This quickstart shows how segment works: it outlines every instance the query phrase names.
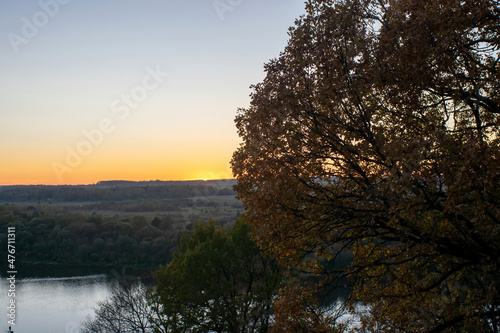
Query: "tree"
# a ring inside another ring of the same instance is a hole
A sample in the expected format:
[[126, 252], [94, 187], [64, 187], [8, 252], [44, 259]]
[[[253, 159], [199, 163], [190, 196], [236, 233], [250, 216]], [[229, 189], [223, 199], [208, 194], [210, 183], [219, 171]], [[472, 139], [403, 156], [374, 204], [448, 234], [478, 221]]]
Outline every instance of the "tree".
[[256, 228], [256, 241], [288, 267], [300, 267], [314, 273], [322, 273], [321, 260], [332, 260], [343, 251], [352, 251], [354, 258], [347, 272], [352, 282], [351, 305], [360, 300], [371, 307], [371, 315], [362, 317], [363, 329], [370, 331], [496, 332], [500, 330], [500, 123], [499, 67], [500, 53], [500, 11], [497, 0], [460, 1], [456, 0], [309, 0], [306, 5], [307, 14], [296, 21], [296, 26], [290, 29], [290, 40], [284, 52], [266, 65], [266, 79], [253, 87], [251, 106], [238, 112], [236, 124], [243, 142], [233, 156], [232, 169], [239, 182], [235, 188], [246, 209], [246, 219]]
[[147, 289], [142, 283], [134, 283], [129, 285], [117, 285], [113, 290], [110, 298], [98, 304], [96, 308], [94, 317], [88, 317], [82, 324], [81, 333], [138, 333], [168, 332], [160, 330], [155, 324], [161, 322], [162, 317], [148, 301], [147, 293]]
[[157, 271], [155, 275], [157, 300], [162, 306], [162, 312], [175, 332], [267, 332], [273, 311], [273, 303], [280, 284], [281, 276], [276, 262], [261, 255], [259, 249], [249, 236], [251, 230], [250, 225], [240, 220], [228, 231], [212, 223], [206, 224], [200, 223], [196, 225], [190, 235], [186, 235], [181, 239], [178, 251], [174, 256], [171, 263]]

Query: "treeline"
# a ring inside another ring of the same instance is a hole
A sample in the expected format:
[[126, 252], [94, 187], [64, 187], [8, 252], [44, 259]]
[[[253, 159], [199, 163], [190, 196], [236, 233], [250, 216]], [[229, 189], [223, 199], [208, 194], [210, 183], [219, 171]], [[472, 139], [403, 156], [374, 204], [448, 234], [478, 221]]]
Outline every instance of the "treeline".
[[221, 181], [200, 181], [178, 182], [108, 182], [101, 182], [95, 185], [63, 185], [59, 186], [41, 185], [9, 186], [0, 187], [0, 201], [9, 202], [79, 202], [131, 200], [172, 199], [187, 198], [199, 196], [207, 196], [230, 195], [235, 194], [230, 185], [235, 181], [227, 180]]
[[180, 230], [175, 229], [172, 219], [168, 217], [156, 217], [149, 219], [143, 216], [123, 217], [116, 215], [112, 217], [95, 215], [86, 216], [75, 214], [52, 214], [43, 208], [8, 205], [0, 205], [0, 256], [7, 257], [7, 227], [15, 227], [16, 243], [16, 259], [18, 263], [68, 264], [75, 265], [111, 266], [116, 265], [134, 267], [153, 268], [166, 263], [170, 260], [173, 249], [177, 246]]

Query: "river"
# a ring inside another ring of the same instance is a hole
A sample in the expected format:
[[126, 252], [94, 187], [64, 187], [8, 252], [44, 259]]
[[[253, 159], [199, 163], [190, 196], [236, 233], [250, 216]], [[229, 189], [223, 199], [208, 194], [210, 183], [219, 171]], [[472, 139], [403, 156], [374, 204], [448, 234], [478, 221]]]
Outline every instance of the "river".
[[[98, 302], [108, 298], [117, 279], [132, 278], [137, 275], [129, 276], [124, 270], [120, 271], [105, 269], [103, 274], [89, 274], [84, 270], [72, 270], [69, 277], [48, 277], [40, 278], [36, 277], [17, 279], [14, 284], [15, 296], [9, 296], [11, 285], [8, 277], [2, 276], [0, 282], [0, 333], [6, 332], [9, 326], [10, 304], [14, 300], [15, 325], [11, 325], [15, 333], [78, 333], [82, 323], [88, 316], [93, 314], [94, 309]], [[24, 272], [28, 271], [35, 276], [46, 276], [47, 272], [58, 275], [68, 274], [68, 267], [62, 268], [59, 273], [53, 268], [41, 270], [31, 267]], [[347, 314], [343, 320], [354, 319], [351, 315]], [[335, 304], [339, 300], [332, 300]], [[353, 325], [358, 324], [355, 319]], [[337, 303], [334, 309], [341, 304]]]
[[[109, 296], [112, 286], [115, 282], [105, 274], [96, 275], [48, 278], [26, 278], [15, 281], [15, 297], [8, 289], [12, 290], [8, 278], [2, 277], [0, 284], [0, 302], [2, 311], [0, 319], [0, 332], [6, 332], [8, 328], [11, 314], [15, 314], [15, 325], [11, 325], [15, 333], [77, 333], [81, 323], [88, 315], [92, 314], [96, 304]], [[12, 300], [15, 307], [15, 311], [11, 305]]]

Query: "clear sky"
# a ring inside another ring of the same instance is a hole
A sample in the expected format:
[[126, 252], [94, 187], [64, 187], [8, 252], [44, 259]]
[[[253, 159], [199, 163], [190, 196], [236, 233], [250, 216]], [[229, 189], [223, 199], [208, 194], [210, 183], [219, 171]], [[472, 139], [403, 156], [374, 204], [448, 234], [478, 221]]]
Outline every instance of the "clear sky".
[[173, 180], [231, 178], [229, 159], [239, 143], [233, 120], [239, 107], [248, 107], [250, 99], [250, 86], [264, 79], [263, 64], [276, 57], [286, 46], [288, 29], [304, 11], [304, 0], [21, 0], [0, 0], [0, 185], [23, 184], [91, 184], [101, 180]]

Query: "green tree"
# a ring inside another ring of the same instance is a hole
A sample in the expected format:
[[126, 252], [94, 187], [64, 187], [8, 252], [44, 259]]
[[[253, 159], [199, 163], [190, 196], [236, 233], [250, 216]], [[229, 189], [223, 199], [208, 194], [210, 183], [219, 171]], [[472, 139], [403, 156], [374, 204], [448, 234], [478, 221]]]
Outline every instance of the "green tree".
[[339, 251], [351, 250], [354, 258], [348, 273], [353, 284], [352, 303], [362, 301], [370, 306], [371, 315], [363, 317], [363, 328], [370, 331], [498, 332], [500, 328], [500, 73], [500, 11], [497, 0], [460, 1], [456, 0], [309, 0], [306, 5], [307, 12], [290, 31], [290, 40], [284, 52], [266, 65], [267, 77], [254, 87], [250, 108], [239, 110], [236, 124], [243, 143], [233, 156], [232, 169], [238, 180], [236, 189], [246, 208], [246, 219], [255, 226], [257, 242], [288, 267], [298, 266], [311, 272], [321, 273], [320, 259], [334, 260]]
[[270, 324], [270, 319], [273, 312], [273, 302], [280, 284], [281, 277], [279, 269], [275, 262], [261, 255], [259, 249], [249, 236], [251, 229], [249, 224], [240, 220], [228, 231], [211, 222], [207, 224], [200, 223], [196, 225], [191, 234], [182, 237], [178, 250], [170, 264], [158, 270], [155, 275], [157, 286], [157, 296], [161, 303], [165, 317], [169, 318], [168, 322], [171, 327], [175, 327], [174, 331], [205, 332], [266, 332]]

